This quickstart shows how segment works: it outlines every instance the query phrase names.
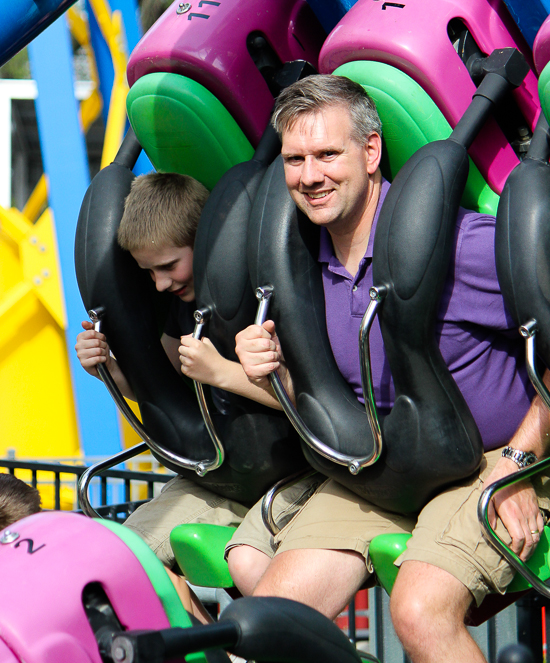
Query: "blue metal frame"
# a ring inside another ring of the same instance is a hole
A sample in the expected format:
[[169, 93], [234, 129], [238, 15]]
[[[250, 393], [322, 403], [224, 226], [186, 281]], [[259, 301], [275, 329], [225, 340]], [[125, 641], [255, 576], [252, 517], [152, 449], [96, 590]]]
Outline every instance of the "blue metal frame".
[[115, 405], [103, 385], [83, 370], [74, 351], [75, 338], [81, 329], [81, 321], [87, 318], [77, 285], [74, 267], [74, 237], [80, 207], [89, 183], [88, 162], [84, 138], [78, 119], [78, 109], [74, 94], [74, 82], [70, 36], [66, 20], [62, 17], [29, 44], [29, 54], [32, 74], [39, 86], [36, 107], [44, 170], [49, 179], [49, 202], [54, 214], [68, 325], [66, 335], [82, 450], [88, 456], [112, 455], [121, 449], [120, 425]]
[[527, 3], [526, 0], [504, 0], [505, 4], [528, 44], [532, 48], [535, 37], [543, 22], [546, 18], [550, 10], [550, 0], [529, 0]]
[[3, 28], [0, 32], [0, 67], [29, 43], [33, 39], [72, 5], [77, 0], [42, 0], [38, 2], [34, 0], [22, 0], [12, 1], [4, 0], [0, 5], [0, 24]]

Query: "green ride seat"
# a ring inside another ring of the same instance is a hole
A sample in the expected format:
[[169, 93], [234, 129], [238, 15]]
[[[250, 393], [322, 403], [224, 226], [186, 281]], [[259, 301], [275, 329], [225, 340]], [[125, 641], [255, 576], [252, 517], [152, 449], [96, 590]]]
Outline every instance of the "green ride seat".
[[539, 97], [541, 105], [541, 109], [545, 116], [548, 122], [550, 122], [550, 62], [544, 68], [539, 77], [538, 86]]
[[227, 589], [235, 586], [230, 575], [227, 563], [224, 558], [225, 547], [235, 532], [236, 528], [227, 526], [200, 523], [198, 524], [182, 524], [173, 529], [170, 535], [170, 541], [178, 566], [185, 577], [191, 584], [203, 587], [222, 588]]
[[[406, 550], [408, 540], [412, 538], [410, 534], [390, 534], [380, 535], [374, 538], [369, 547], [369, 554], [378, 579], [381, 586], [390, 594], [397, 576], [398, 568], [394, 564], [395, 560]], [[550, 527], [545, 526], [538, 544], [532, 556], [527, 560], [527, 565], [540, 580], [544, 582], [550, 578]], [[508, 587], [508, 592], [519, 592], [531, 589], [531, 586], [520, 574], [516, 574]]]

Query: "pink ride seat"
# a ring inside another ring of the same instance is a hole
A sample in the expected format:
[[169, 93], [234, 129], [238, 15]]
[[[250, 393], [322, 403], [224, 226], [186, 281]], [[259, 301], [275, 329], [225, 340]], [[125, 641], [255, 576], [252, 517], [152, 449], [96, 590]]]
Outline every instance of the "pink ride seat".
[[[510, 47], [518, 48], [532, 66], [531, 53], [502, 2], [491, 2], [476, 0], [466, 3], [461, 0], [410, 0], [402, 6], [386, 6], [387, 3], [359, 0], [342, 19], [326, 40], [319, 56], [319, 70], [323, 73], [331, 73], [344, 63], [362, 60], [378, 61], [400, 69], [421, 85], [437, 105], [453, 129], [470, 102], [476, 87], [449, 37], [449, 24], [461, 25], [469, 31], [481, 53], [490, 54], [495, 49]], [[507, 177], [518, 162], [514, 151], [495, 121], [491, 118], [468, 151], [484, 177], [495, 192], [500, 193]], [[530, 71], [523, 83], [513, 94], [517, 105], [532, 132], [540, 111], [535, 74]]]
[[[304, 0], [241, 0], [237, 11], [234, 3], [222, 0], [218, 2], [200, 2], [185, 13], [179, 12], [180, 4], [176, 0], [139, 42], [132, 53], [128, 64], [127, 75], [131, 87], [137, 79], [151, 73], [163, 72], [180, 74], [197, 82], [211, 92], [231, 114], [255, 148], [268, 122], [274, 99], [266, 81], [258, 68], [268, 68], [287, 61], [305, 60], [317, 68], [317, 59], [325, 34], [312, 11]], [[254, 62], [256, 50], [262, 61]], [[266, 57], [272, 58], [273, 62], [266, 61]]]
[[[42, 512], [21, 520], [0, 533], [0, 585], [3, 591], [0, 606], [0, 663], [53, 663], [102, 663], [96, 639], [82, 597], [93, 588], [105, 595], [121, 625], [126, 629], [159, 629], [189, 625], [189, 620], [161, 563], [137, 536], [120, 525], [110, 523], [106, 526], [99, 522], [77, 514], [65, 512]], [[132, 549], [134, 542], [145, 567]], [[127, 544], [116, 532], [122, 530]], [[128, 533], [136, 540], [126, 539]]]

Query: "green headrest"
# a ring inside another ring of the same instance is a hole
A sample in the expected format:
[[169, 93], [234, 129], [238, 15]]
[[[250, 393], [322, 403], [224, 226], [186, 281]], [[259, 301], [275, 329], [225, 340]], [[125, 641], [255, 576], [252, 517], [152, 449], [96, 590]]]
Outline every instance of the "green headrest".
[[140, 143], [157, 171], [166, 172], [176, 172], [194, 177], [211, 190], [226, 171], [234, 165], [252, 158], [254, 151], [251, 145], [233, 118], [217, 98], [204, 87], [193, 80], [177, 74], [160, 72], [149, 74], [138, 79], [127, 95], [127, 111], [130, 123]]
[[538, 92], [542, 111], [550, 125], [550, 62], [544, 68], [539, 78], [538, 85]]
[[[429, 95], [408, 75], [396, 68], [383, 63], [371, 61], [359, 61], [345, 64], [335, 70], [332, 74], [345, 76], [361, 84], [375, 102], [382, 122], [384, 147], [381, 167], [385, 178], [391, 181], [402, 166], [418, 149], [429, 142], [446, 139], [452, 132], [451, 127]], [[490, 188], [473, 162], [470, 160], [469, 176], [461, 203], [464, 208], [489, 214], [496, 215], [499, 198]]]

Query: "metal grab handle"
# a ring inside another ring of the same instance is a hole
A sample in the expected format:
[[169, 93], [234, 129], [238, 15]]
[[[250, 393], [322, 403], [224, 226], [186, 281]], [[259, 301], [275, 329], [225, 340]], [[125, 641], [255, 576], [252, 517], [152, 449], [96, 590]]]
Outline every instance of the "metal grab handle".
[[314, 470], [303, 470], [278, 481], [264, 496], [261, 505], [261, 515], [265, 526], [274, 537], [281, 529], [276, 523], [272, 511], [275, 498], [285, 489], [294, 485], [300, 481], [316, 474]]
[[[126, 401], [108, 370], [103, 364], [98, 364], [98, 372], [101, 378], [119, 409], [131, 427], [137, 434], [158, 457], [165, 461], [187, 470], [195, 471], [198, 476], [203, 476], [211, 469], [210, 464], [219, 460], [217, 456], [213, 461], [195, 461], [181, 456], [161, 446], [151, 438]], [[94, 325], [94, 329], [99, 332], [101, 331], [101, 317], [105, 311], [99, 307], [88, 312], [91, 321]]]
[[102, 472], [133, 457], [145, 452], [149, 450], [148, 446], [144, 441], [137, 445], [122, 451], [107, 459], [99, 462], [91, 466], [80, 476], [77, 486], [77, 494], [79, 503], [84, 514], [93, 518], [102, 518], [91, 505], [88, 496], [88, 488], [91, 480]]
[[369, 293], [371, 301], [362, 319], [359, 332], [359, 344], [361, 359], [361, 380], [366, 412], [373, 437], [375, 448], [371, 465], [380, 457], [382, 451], [383, 441], [381, 429], [375, 400], [370, 359], [370, 351], [369, 334], [378, 309], [386, 296], [388, 290], [386, 286], [371, 287]]
[[[288, 396], [277, 371], [273, 371], [269, 376], [270, 383], [287, 417], [304, 442], [323, 457], [340, 465], [347, 466], [350, 473], [355, 476], [364, 468], [374, 463], [377, 459], [376, 450], [369, 457], [354, 457], [336, 451], [320, 440], [307, 426], [298, 413], [294, 405]], [[259, 302], [255, 323], [261, 326], [266, 319], [273, 290], [273, 285], [267, 285], [256, 289], [256, 296]]]
[[[200, 410], [207, 430], [215, 448], [215, 458], [211, 461], [202, 461], [202, 473], [198, 476], [202, 476], [208, 472], [216, 469], [220, 467], [224, 461], [225, 457], [225, 452], [220, 438], [216, 430], [214, 423], [210, 414], [202, 383], [193, 379], [193, 382]], [[196, 322], [195, 328], [192, 335], [194, 339], [200, 340], [204, 326], [210, 318], [211, 314], [211, 309], [207, 307], [194, 311], [194, 318]]]
[[538, 322], [534, 319], [532, 319], [520, 326], [519, 331], [526, 341], [526, 359], [528, 375], [535, 389], [547, 408], [550, 408], [550, 393], [539, 374], [536, 365], [536, 334], [538, 330]]
[[517, 572], [539, 592], [546, 597], [550, 599], [550, 587], [544, 584], [518, 556], [504, 544], [488, 522], [488, 506], [493, 496], [497, 491], [526, 479], [550, 467], [550, 457], [529, 466], [509, 476], [502, 478], [484, 490], [478, 503], [478, 518], [482, 528], [482, 533], [486, 539], [506, 560]]

